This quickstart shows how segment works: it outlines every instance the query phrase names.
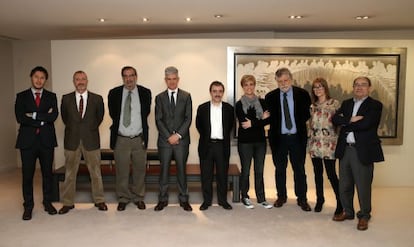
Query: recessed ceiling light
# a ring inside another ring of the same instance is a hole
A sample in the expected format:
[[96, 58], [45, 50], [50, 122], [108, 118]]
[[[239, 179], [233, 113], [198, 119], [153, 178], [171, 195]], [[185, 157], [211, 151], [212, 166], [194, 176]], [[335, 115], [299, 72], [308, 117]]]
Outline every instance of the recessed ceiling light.
[[215, 13], [214, 18], [222, 18], [224, 16], [221, 14], [216, 14]]
[[190, 17], [188, 17], [186, 18], [185, 19], [186, 22], [191, 22], [192, 20], [192, 18]]
[[301, 19], [304, 17], [301, 15], [292, 15], [287, 18], [294, 19]]
[[149, 22], [149, 18], [143, 17], [142, 20], [144, 22]]
[[368, 16], [356, 16], [355, 19], [358, 20], [366, 20], [371, 18]]
[[97, 21], [101, 22], [105, 22], [107, 20], [103, 18], [101, 18]]

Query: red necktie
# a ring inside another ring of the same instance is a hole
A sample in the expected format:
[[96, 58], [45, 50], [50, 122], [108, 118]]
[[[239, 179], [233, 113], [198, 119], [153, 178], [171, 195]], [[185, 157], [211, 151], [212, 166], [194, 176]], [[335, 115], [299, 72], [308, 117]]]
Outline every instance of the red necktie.
[[79, 108], [80, 117], [82, 118], [83, 113], [84, 103], [82, 95], [80, 95]]
[[[38, 109], [40, 105], [40, 100], [41, 100], [40, 96], [40, 92], [36, 92], [35, 95], [36, 95], [35, 100], [35, 102]], [[36, 130], [36, 134], [39, 134], [40, 132], [40, 128], [37, 128]]]
[[36, 92], [35, 95], [36, 95], [35, 100], [36, 106], [39, 107], [40, 105], [40, 100], [41, 100], [40, 96], [40, 92]]

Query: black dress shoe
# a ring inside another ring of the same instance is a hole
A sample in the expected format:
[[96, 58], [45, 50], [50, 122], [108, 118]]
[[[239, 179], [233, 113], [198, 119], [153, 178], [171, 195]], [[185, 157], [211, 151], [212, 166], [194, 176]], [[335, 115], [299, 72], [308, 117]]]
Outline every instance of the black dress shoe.
[[24, 220], [31, 220], [32, 218], [32, 210], [31, 208], [27, 208], [23, 210], [25, 211], [24, 212], [22, 218]]
[[211, 203], [209, 203], [203, 202], [200, 207], [199, 209], [202, 211], [207, 210], [210, 205], [211, 207]]
[[219, 203], [220, 206], [227, 210], [231, 210], [232, 208], [232, 206], [227, 202], [223, 202], [225, 203]]
[[95, 204], [94, 206], [98, 208], [98, 210], [102, 211], [106, 211], [108, 210], [107, 205], [103, 202], [99, 203], [95, 203]]
[[303, 211], [311, 211], [311, 208], [309, 204], [305, 201], [299, 201], [298, 200], [297, 205], [300, 206]]
[[315, 212], [321, 212], [323, 207], [324, 202], [318, 201], [317, 202], [314, 209]]
[[168, 202], [166, 201], [161, 201], [155, 206], [154, 210], [156, 211], [160, 211], [164, 209], [166, 206], [167, 208]]
[[274, 207], [280, 208], [281, 207], [287, 202], [287, 198], [283, 197], [279, 197], [279, 199], [278, 197], [274, 204]]
[[50, 203], [44, 203], [44, 211], [48, 212], [49, 215], [53, 215], [57, 214], [57, 211], [55, 207]]
[[134, 203], [137, 207], [138, 209], [142, 210], [146, 209], [146, 205], [145, 205], [144, 201], [138, 201]]
[[126, 207], [127, 203], [121, 202], [120, 201], [117, 207], [117, 210], [120, 211], [124, 211]]
[[58, 213], [60, 214], [64, 214], [68, 213], [71, 209], [74, 209], [74, 205], [70, 205], [72, 206], [64, 206], [60, 209]]
[[192, 211], [192, 209], [191, 205], [187, 202], [180, 202], [180, 206], [186, 211]]

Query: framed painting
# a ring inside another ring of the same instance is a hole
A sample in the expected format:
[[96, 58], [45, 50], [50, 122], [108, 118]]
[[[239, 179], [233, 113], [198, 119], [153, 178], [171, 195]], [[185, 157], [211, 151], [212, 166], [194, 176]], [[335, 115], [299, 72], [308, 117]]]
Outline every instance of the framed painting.
[[310, 92], [312, 81], [318, 77], [323, 77], [328, 81], [331, 96], [340, 101], [352, 97], [352, 90], [353, 80], [360, 75], [370, 77], [372, 84], [370, 96], [383, 102], [383, 110], [378, 133], [382, 140], [383, 144], [394, 145], [403, 145], [403, 123], [406, 58], [406, 48], [316, 48], [296, 47], [292, 48], [280, 47], [227, 47], [228, 63], [228, 101], [234, 103], [239, 100], [243, 92], [239, 81], [243, 75], [248, 74], [254, 75], [257, 81], [256, 94], [262, 98], [269, 92], [277, 88], [274, 72], [278, 69], [284, 67], [288, 68], [293, 74], [293, 84], [303, 88]]

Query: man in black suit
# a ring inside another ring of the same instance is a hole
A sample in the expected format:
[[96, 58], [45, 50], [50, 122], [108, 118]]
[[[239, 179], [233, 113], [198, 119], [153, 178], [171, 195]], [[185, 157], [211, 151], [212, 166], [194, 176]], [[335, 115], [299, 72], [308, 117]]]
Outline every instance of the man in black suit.
[[191, 95], [187, 92], [178, 88], [179, 78], [177, 69], [173, 66], [165, 68], [165, 80], [167, 89], [156, 96], [155, 103], [155, 119], [158, 131], [158, 138], [157, 145], [160, 158], [161, 167], [160, 178], [159, 182], [160, 186], [159, 201], [153, 210], [159, 211], [163, 210], [168, 204], [168, 191], [169, 169], [171, 161], [174, 158], [177, 170], [177, 178], [179, 193], [179, 198], [180, 206], [186, 211], [192, 211], [192, 208], [188, 201], [188, 192], [186, 176], [186, 165], [189, 152], [190, 137], [189, 130], [192, 120], [192, 104]]
[[36, 160], [39, 159], [42, 175], [43, 202], [44, 210], [53, 215], [58, 213], [51, 203], [52, 197], [52, 173], [54, 154], [54, 149], [57, 145], [54, 123], [58, 115], [57, 100], [56, 95], [43, 87], [48, 78], [48, 71], [39, 65], [32, 70], [30, 74], [32, 86], [28, 89], [17, 94], [15, 105], [15, 113], [17, 121], [20, 125], [16, 144], [16, 148], [20, 149], [22, 165], [24, 209], [23, 220], [30, 220], [32, 217], [32, 211], [34, 206], [33, 191], [33, 179], [36, 167]]
[[[116, 164], [116, 191], [118, 198], [118, 211], [124, 211], [127, 205], [131, 200], [136, 205], [138, 209], [143, 210], [146, 208], [144, 201], [145, 189], [146, 160], [147, 154], [146, 152], [148, 143], [148, 124], [147, 119], [150, 112], [151, 104], [151, 92], [149, 89], [137, 84], [138, 75], [136, 69], [130, 66], [124, 66], [121, 71], [123, 85], [113, 88], [108, 95], [108, 106], [110, 115], [112, 119], [110, 142], [110, 146], [114, 151], [114, 156]], [[129, 189], [129, 184], [130, 164], [132, 167], [132, 177], [133, 179], [132, 190]]]
[[377, 133], [382, 111], [382, 103], [370, 97], [369, 94], [371, 86], [371, 80], [367, 77], [357, 77], [353, 83], [353, 91], [354, 97], [343, 102], [341, 106], [333, 117], [332, 122], [336, 125], [341, 127], [335, 154], [340, 161], [339, 176], [340, 177], [339, 184], [340, 197], [344, 210], [342, 214], [334, 216], [333, 221], [341, 221], [354, 219], [355, 214], [353, 205], [354, 187], [356, 186], [360, 206], [360, 210], [357, 214], [359, 221], [357, 225], [357, 230], [364, 230], [368, 229], [368, 222], [371, 216], [371, 186], [373, 178], [374, 162], [379, 162], [384, 161], [384, 158], [380, 140]]
[[77, 174], [82, 154], [83, 155], [91, 178], [92, 196], [95, 203], [95, 207], [102, 211], [107, 211], [107, 206], [105, 202], [101, 171], [101, 160], [100, 143], [99, 128], [104, 116], [104, 106], [102, 96], [98, 95], [87, 90], [88, 80], [87, 74], [83, 71], [76, 71], [73, 76], [73, 82], [75, 87], [75, 91], [62, 96], [61, 111], [62, 120], [65, 125], [64, 145], [65, 159], [65, 180], [63, 185], [62, 198], [63, 207], [59, 210], [59, 214], [65, 214], [74, 208], [74, 200], [76, 189], [76, 182]]
[[306, 156], [307, 132], [306, 122], [310, 117], [310, 108], [311, 100], [308, 92], [303, 89], [293, 86], [292, 85], [293, 78], [291, 72], [286, 68], [280, 68], [275, 73], [275, 78], [278, 84], [278, 88], [270, 92], [266, 95], [265, 100], [270, 112], [270, 120], [269, 141], [271, 148], [273, 161], [276, 169], [275, 175], [277, 194], [277, 199], [274, 204], [275, 207], [282, 207], [287, 200], [286, 177], [286, 172], [288, 155], [290, 160], [294, 174], [294, 188], [297, 199], [297, 204], [305, 211], [312, 210], [307, 202], [307, 185], [304, 165]]
[[228, 210], [233, 208], [227, 201], [228, 172], [229, 164], [231, 131], [234, 125], [235, 118], [234, 115], [234, 108], [229, 104], [222, 101], [224, 90], [224, 86], [220, 81], [215, 81], [210, 84], [210, 90], [211, 100], [200, 105], [197, 110], [196, 121], [196, 127], [200, 135], [198, 150], [200, 161], [201, 177], [203, 197], [203, 202], [199, 210], [207, 210], [212, 204], [212, 196], [213, 188], [212, 184], [214, 175], [214, 171], [216, 171], [217, 194], [219, 205]]

